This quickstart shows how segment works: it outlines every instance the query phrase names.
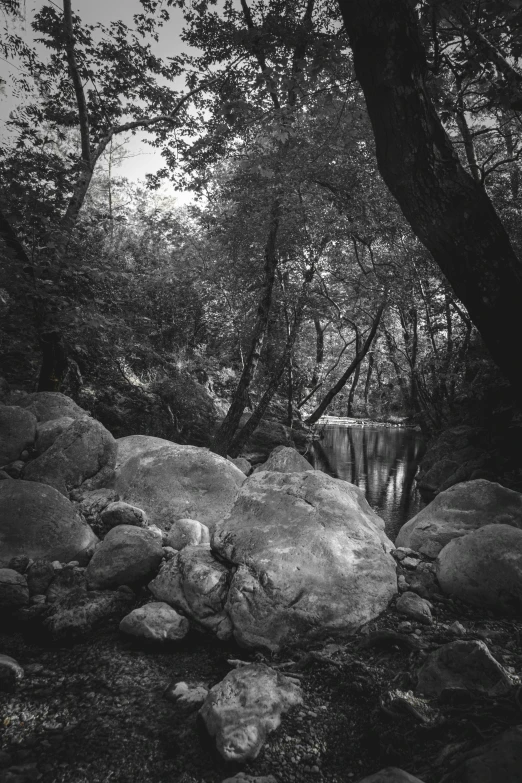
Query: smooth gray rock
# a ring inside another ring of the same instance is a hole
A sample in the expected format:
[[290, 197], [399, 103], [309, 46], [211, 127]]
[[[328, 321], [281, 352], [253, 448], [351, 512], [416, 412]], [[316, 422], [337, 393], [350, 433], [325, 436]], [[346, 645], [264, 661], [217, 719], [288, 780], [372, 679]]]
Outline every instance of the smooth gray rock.
[[224, 680], [211, 689], [199, 713], [210, 736], [215, 738], [217, 748], [222, 757], [228, 761], [243, 762], [257, 757], [269, 733], [275, 730], [280, 724], [282, 715], [295, 706], [302, 704], [303, 700], [301, 688], [296, 681], [277, 672], [264, 664], [250, 664], [236, 669], [228, 673]]
[[30, 449], [34, 444], [36, 436], [36, 418], [31, 412], [15, 406], [8, 406], [0, 404], [0, 467], [17, 460], [24, 449]]
[[37, 454], [40, 455], [53, 445], [57, 438], [61, 435], [74, 423], [75, 419], [69, 416], [65, 416], [60, 418], [38, 423], [36, 429], [36, 441], [35, 446]]
[[442, 590], [446, 595], [503, 613], [520, 615], [522, 608], [522, 530], [508, 525], [496, 524], [485, 526], [467, 535], [452, 541], [440, 552], [436, 562], [437, 579]]
[[85, 562], [92, 552], [98, 540], [91, 529], [78, 514], [73, 504], [53, 487], [35, 482], [19, 480], [0, 482], [0, 566], [7, 566], [13, 556], [26, 555], [33, 559], [56, 560], [67, 562], [74, 559]]
[[0, 568], [0, 611], [9, 611], [18, 609], [25, 606], [29, 603], [29, 592], [26, 577], [18, 572], [8, 568]]
[[429, 557], [435, 558], [444, 546], [454, 539], [460, 537], [484, 526], [494, 524], [506, 524], [522, 529], [522, 494], [506, 488], [497, 483], [481, 479], [455, 485], [437, 495], [438, 496], [400, 529], [395, 545], [410, 547]]
[[15, 404], [30, 411], [35, 415], [38, 422], [43, 422], [68, 417], [75, 419], [89, 417], [89, 413], [80, 407], [70, 398], [59, 392], [38, 392], [25, 395]]
[[101, 589], [144, 582], [151, 578], [158, 570], [163, 557], [161, 541], [154, 532], [146, 528], [139, 528], [127, 525], [121, 525], [110, 530], [104, 539], [97, 547], [86, 569], [86, 578], [91, 589]]
[[9, 656], [0, 653], [0, 692], [11, 692], [15, 690], [17, 683], [23, 679], [24, 675], [24, 671], [21, 665], [16, 660]]
[[423, 624], [429, 625], [433, 622], [430, 605], [427, 601], [414, 592], [406, 591], [398, 599], [396, 603], [396, 611], [401, 614]]
[[277, 446], [271, 453], [267, 460], [263, 463], [255, 468], [254, 473], [265, 470], [277, 472], [304, 472], [313, 470], [312, 465], [294, 448], [287, 446]]
[[492, 656], [484, 642], [473, 640], [459, 640], [445, 645], [429, 654], [418, 673], [417, 691], [429, 695], [438, 696], [446, 691], [463, 690], [485, 694], [492, 697], [504, 695], [512, 689], [513, 685], [508, 673]]
[[116, 460], [116, 441], [100, 422], [90, 418], [82, 418], [77, 420], [63, 432], [45, 452], [27, 465], [23, 473], [24, 480], [50, 484], [67, 497], [70, 490], [78, 487], [88, 479], [92, 483], [98, 475], [111, 476]]
[[285, 645], [302, 644], [327, 635], [347, 636], [383, 611], [397, 591], [396, 565], [390, 553], [392, 545], [384, 532], [384, 522], [372, 511], [360, 489], [346, 482], [332, 478], [321, 472], [283, 473], [262, 471], [246, 481], [229, 516], [217, 524], [212, 539], [212, 548], [221, 559], [238, 567], [232, 578], [225, 608], [233, 622], [235, 639], [242, 645], [277, 650]]
[[518, 725], [507, 730], [489, 742], [469, 752], [463, 762], [443, 777], [440, 783], [520, 783], [522, 766], [522, 725]]
[[142, 436], [132, 436], [118, 440], [118, 455], [114, 487], [121, 499], [144, 510], [151, 523], [168, 530], [173, 522], [179, 519], [191, 518], [198, 520], [210, 529], [229, 512], [239, 489], [245, 480], [245, 475], [229, 461], [203, 448], [192, 446], [181, 446], [168, 441], [158, 443], [161, 439]]
[[177, 613], [171, 606], [163, 602], [153, 602], [134, 610], [124, 617], [120, 623], [119, 628], [122, 632], [136, 637], [159, 642], [183, 640], [189, 630], [189, 621]]
[[210, 535], [208, 527], [196, 520], [188, 519], [181, 519], [174, 522], [167, 536], [167, 545], [177, 550], [180, 550], [187, 546], [196, 546], [202, 544], [210, 544]]
[[247, 476], [252, 472], [252, 466], [250, 462], [246, 458], [242, 457], [232, 458], [228, 456], [227, 459], [239, 469]]
[[164, 562], [157, 577], [147, 586], [156, 599], [167, 603], [191, 619], [196, 628], [210, 631], [221, 639], [231, 638], [232, 626], [225, 608], [230, 577], [229, 569], [214, 558], [208, 546], [201, 545], [186, 547], [169, 560]]
[[147, 516], [143, 510], [122, 501], [115, 501], [106, 506], [100, 514], [100, 525], [104, 534], [113, 528], [120, 525], [129, 525], [139, 527], [147, 527], [148, 523]]

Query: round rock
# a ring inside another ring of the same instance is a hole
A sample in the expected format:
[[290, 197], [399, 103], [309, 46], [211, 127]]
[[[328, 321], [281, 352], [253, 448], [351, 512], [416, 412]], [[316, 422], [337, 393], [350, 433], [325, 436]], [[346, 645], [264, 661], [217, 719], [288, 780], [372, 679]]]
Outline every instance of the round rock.
[[185, 637], [189, 629], [188, 620], [180, 615], [165, 602], [153, 602], [134, 610], [124, 617], [119, 625], [120, 631], [133, 636], [154, 641], [177, 641]]
[[37, 482], [19, 480], [0, 482], [0, 566], [7, 566], [14, 556], [26, 555], [33, 559], [56, 560], [67, 562], [73, 559], [85, 562], [98, 540], [91, 529], [82, 519], [71, 502], [54, 488]]
[[144, 436], [131, 436], [118, 440], [118, 451], [114, 487], [121, 499], [144, 510], [151, 523], [165, 529], [170, 529], [172, 523], [179, 519], [191, 518], [198, 520], [210, 529], [230, 511], [239, 489], [247, 477], [230, 462], [206, 449], [193, 446], [181, 446], [168, 441]]
[[522, 494], [506, 488], [497, 483], [481, 479], [460, 483], [440, 493], [437, 497], [401, 528], [396, 541], [396, 547], [410, 547], [426, 556], [435, 558], [443, 547], [452, 540], [465, 535], [486, 525], [499, 524], [522, 528]]

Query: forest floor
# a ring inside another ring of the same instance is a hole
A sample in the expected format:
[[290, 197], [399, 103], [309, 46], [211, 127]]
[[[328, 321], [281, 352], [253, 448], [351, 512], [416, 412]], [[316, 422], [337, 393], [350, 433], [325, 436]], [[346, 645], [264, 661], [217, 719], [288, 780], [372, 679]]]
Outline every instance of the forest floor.
[[121, 635], [114, 624], [99, 631], [90, 640], [66, 647], [45, 645], [14, 630], [0, 637], [0, 651], [17, 659], [27, 673], [14, 694], [2, 694], [0, 701], [0, 769], [16, 765], [26, 766], [27, 777], [6, 777], [9, 783], [37, 779], [44, 783], [195, 783], [218, 783], [240, 770], [226, 765], [209, 744], [197, 721], [197, 707], [180, 705], [165, 697], [169, 685], [177, 681], [214, 686], [232, 669], [228, 659], [262, 660], [300, 678], [305, 696], [304, 706], [283, 717], [282, 725], [269, 738], [257, 759], [242, 768], [251, 775], [273, 774], [282, 783], [348, 783], [390, 765], [399, 766], [429, 783], [435, 783], [465, 752], [522, 720], [521, 689], [514, 686], [512, 695], [496, 699], [478, 698], [466, 693], [443, 702], [433, 700], [424, 715], [399, 694], [415, 686], [415, 674], [429, 651], [458, 638], [450, 627], [457, 619], [465, 629], [461, 638], [484, 640], [497, 660], [516, 674], [522, 673], [522, 624], [494, 619], [486, 612], [447, 600], [435, 604], [433, 626], [412, 626], [416, 633], [395, 635], [402, 618], [391, 608], [343, 644], [328, 640], [312, 651], [286, 653], [272, 659], [196, 634], [169, 648], [144, 647]]

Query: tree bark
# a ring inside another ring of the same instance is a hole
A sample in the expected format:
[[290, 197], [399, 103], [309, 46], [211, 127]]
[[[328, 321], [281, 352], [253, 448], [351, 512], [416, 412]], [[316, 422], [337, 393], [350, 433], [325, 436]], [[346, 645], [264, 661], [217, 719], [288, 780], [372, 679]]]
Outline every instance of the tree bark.
[[356, 74], [364, 92], [374, 132], [379, 170], [417, 236], [429, 250], [469, 313], [496, 363], [520, 395], [522, 391], [522, 352], [512, 349], [522, 341], [522, 326], [519, 310], [522, 299], [522, 266], [514, 251], [506, 232], [485, 191], [463, 168], [437, 115], [427, 90], [425, 80], [427, 65], [414, 6], [409, 0], [338, 0], [352, 47]]
[[[360, 373], [361, 363], [359, 363], [355, 369], [355, 370], [348, 398], [346, 415], [350, 418], [353, 412], [353, 403], [356, 389], [358, 384]], [[358, 329], [356, 326], [356, 356], [360, 351], [360, 334]]]
[[337, 382], [328, 392], [312, 414], [306, 420], [306, 424], [311, 425], [318, 421], [324, 412], [328, 407], [334, 398], [341, 390], [345, 385], [359, 364], [364, 359], [370, 348], [377, 331], [386, 303], [384, 300], [381, 304], [377, 312], [368, 335], [359, 353], [358, 352], [345, 372]]

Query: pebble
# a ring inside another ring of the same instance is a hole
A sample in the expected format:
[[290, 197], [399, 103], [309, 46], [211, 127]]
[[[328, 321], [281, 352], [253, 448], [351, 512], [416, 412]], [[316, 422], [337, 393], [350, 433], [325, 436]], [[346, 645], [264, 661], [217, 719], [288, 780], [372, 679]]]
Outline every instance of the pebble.
[[402, 565], [407, 568], [413, 569], [417, 568], [417, 567], [421, 561], [420, 560], [420, 559], [409, 556], [404, 558], [401, 562]]

